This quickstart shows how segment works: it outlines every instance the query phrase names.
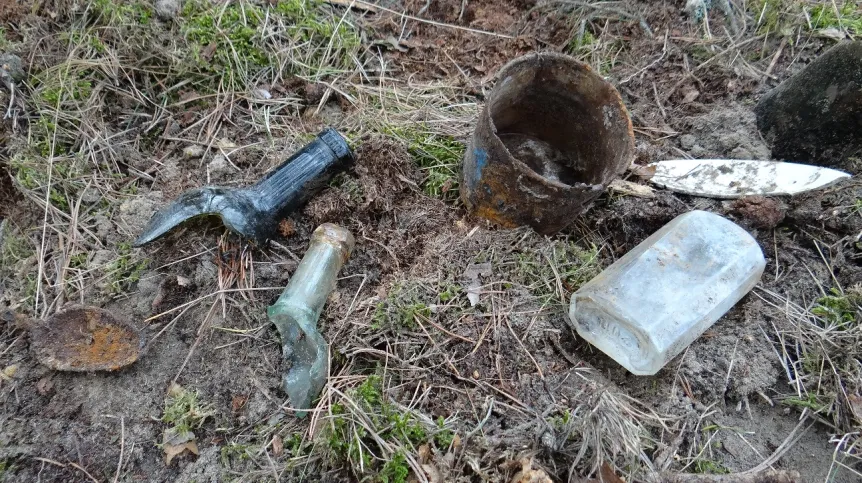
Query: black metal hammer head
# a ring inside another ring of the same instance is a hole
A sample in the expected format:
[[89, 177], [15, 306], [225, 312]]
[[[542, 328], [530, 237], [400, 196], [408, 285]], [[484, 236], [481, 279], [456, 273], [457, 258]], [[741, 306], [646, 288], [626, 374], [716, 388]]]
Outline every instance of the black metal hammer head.
[[327, 128], [314, 140], [266, 175], [255, 185], [245, 188], [205, 187], [184, 192], [172, 203], [155, 214], [133, 245], [141, 246], [156, 240], [186, 220], [203, 215], [217, 215], [230, 230], [261, 244], [271, 237], [280, 218], [297, 208], [325, 186], [333, 174], [346, 168], [354, 159], [353, 154], [344, 138], [333, 129]]

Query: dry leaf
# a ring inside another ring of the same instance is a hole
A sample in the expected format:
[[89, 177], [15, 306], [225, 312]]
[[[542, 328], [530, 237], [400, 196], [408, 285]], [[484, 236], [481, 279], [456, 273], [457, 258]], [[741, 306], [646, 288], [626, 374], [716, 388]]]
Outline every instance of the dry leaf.
[[237, 412], [244, 407], [248, 400], [248, 395], [234, 395], [232, 398], [232, 411]]
[[851, 411], [860, 425], [862, 425], [862, 396], [852, 394], [848, 396], [848, 400], [850, 407]]
[[847, 35], [843, 31], [833, 27], [830, 28], [820, 29], [815, 32], [819, 37], [832, 39], [833, 40], [840, 41], [845, 39]]
[[2, 375], [2, 379], [7, 380], [11, 380], [14, 376], [17, 371], [19, 366], [16, 364], [12, 364], [3, 369], [0, 375]]
[[171, 428], [164, 431], [162, 448], [165, 455], [165, 464], [169, 466], [174, 457], [182, 455], [187, 451], [198, 456], [199, 452], [194, 433], [190, 431], [182, 432], [177, 431], [176, 428]]
[[272, 442], [272, 450], [274, 456], [281, 456], [283, 453], [283, 439], [278, 435], [274, 435]]
[[551, 479], [545, 471], [541, 469], [532, 469], [532, 459], [524, 458], [519, 461], [522, 467], [520, 471], [516, 473], [510, 483], [553, 483]]
[[479, 303], [482, 284], [481, 283], [480, 277], [489, 277], [493, 275], [492, 267], [490, 262], [487, 262], [479, 264], [472, 264], [468, 266], [463, 275], [464, 279], [468, 284], [466, 288], [467, 296], [471, 306], [475, 306]]
[[685, 94], [682, 100], [682, 103], [687, 104], [692, 102], [698, 98], [700, 94], [700, 92], [696, 90], [692, 89]]
[[36, 385], [37, 392], [38, 392], [42, 395], [46, 395], [52, 390], [53, 386], [53, 382], [50, 377], [44, 377], [37, 382]]
[[296, 229], [295, 225], [291, 220], [287, 219], [282, 219], [279, 225], [279, 232], [283, 237], [288, 238], [292, 236], [296, 233]]
[[398, 39], [397, 40], [394, 36], [390, 36], [386, 38], [385, 43], [389, 45], [395, 49], [401, 52], [408, 52], [409, 48], [406, 46], [401, 44]]
[[186, 390], [181, 386], [175, 382], [171, 382], [171, 383], [166, 394], [170, 397], [178, 397], [182, 395]]
[[657, 167], [654, 165], [642, 166], [644, 165], [630, 164], [629, 171], [633, 174], [645, 180], [649, 180], [655, 175]]
[[421, 467], [426, 474], [429, 483], [441, 483], [443, 480], [442, 476], [438, 469], [434, 465], [426, 464], [422, 464]]
[[604, 462], [600, 469], [600, 483], [626, 483], [620, 477], [616, 475], [612, 468], [609, 466], [607, 462]]
[[204, 48], [201, 54], [201, 58], [206, 61], [210, 61], [216, 50], [217, 46], [216, 42], [212, 42]]
[[197, 158], [202, 156], [205, 151], [203, 147], [199, 145], [189, 145], [184, 148], [182, 152], [185, 158]]
[[232, 149], [237, 148], [237, 145], [233, 142], [225, 138], [220, 138], [222, 139], [217, 140], [215, 144], [219, 149], [224, 150], [228, 150]]
[[452, 448], [453, 450], [457, 450], [460, 448], [461, 444], [461, 440], [460, 435], [456, 434], [453, 436], [452, 443]]
[[420, 464], [425, 464], [431, 461], [431, 455], [432, 457], [430, 446], [427, 444], [422, 444], [418, 449], [417, 453]]
[[174, 457], [180, 456], [187, 451], [195, 455], [199, 455], [199, 451], [195, 441], [190, 441], [179, 445], [163, 444], [163, 450], [165, 454], [165, 464], [169, 466]]

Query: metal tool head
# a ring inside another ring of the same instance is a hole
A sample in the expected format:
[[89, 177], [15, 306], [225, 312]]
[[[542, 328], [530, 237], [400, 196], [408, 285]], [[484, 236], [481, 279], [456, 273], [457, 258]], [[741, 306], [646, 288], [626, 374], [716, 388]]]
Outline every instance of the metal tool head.
[[140, 332], [129, 323], [116, 317], [106, 310], [93, 307], [77, 307], [56, 314], [44, 321], [34, 321], [30, 327], [31, 347], [38, 361], [52, 369], [67, 371], [110, 371], [117, 370], [133, 363], [138, 359], [144, 346], [145, 339]]
[[185, 192], [172, 203], [155, 214], [146, 228], [132, 245], [141, 246], [155, 240], [186, 220], [203, 215], [218, 215], [228, 229], [262, 244], [272, 235], [281, 218], [304, 203], [314, 194], [324, 188], [335, 173], [344, 169], [355, 160], [346, 139], [329, 127], [321, 132], [315, 140], [305, 146], [280, 165], [268, 173], [254, 185], [244, 188], [206, 187]]
[[216, 187], [205, 187], [187, 191], [182, 194], [172, 203], [155, 214], [139, 237], [133, 242], [133, 246], [142, 246], [159, 238], [175, 227], [188, 220], [199, 216], [210, 215], [218, 215], [226, 227], [246, 237], [259, 240], [265, 238], [266, 234], [261, 225], [266, 221], [261, 219], [262, 215], [247, 190]]

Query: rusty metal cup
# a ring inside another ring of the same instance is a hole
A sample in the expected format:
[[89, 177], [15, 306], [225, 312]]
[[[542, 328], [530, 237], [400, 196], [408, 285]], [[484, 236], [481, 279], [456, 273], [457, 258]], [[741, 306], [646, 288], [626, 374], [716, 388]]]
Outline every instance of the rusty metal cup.
[[542, 234], [552, 234], [572, 223], [632, 161], [634, 153], [634, 138], [630, 118], [617, 90], [585, 64], [565, 55], [554, 53], [534, 53], [515, 59], [503, 67], [482, 111], [464, 158], [460, 187], [461, 197], [470, 212], [506, 227], [529, 225]]

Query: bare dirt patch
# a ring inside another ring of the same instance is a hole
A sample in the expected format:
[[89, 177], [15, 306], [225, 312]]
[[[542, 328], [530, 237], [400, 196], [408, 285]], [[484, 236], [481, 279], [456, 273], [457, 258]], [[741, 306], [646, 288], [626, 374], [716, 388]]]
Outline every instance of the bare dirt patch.
[[[802, 42], [785, 43], [756, 24], [758, 15], [739, 11], [736, 35], [722, 14], [710, 13], [708, 30], [684, 16], [681, 2], [558, 3], [454, 1], [381, 4], [435, 23], [417, 21], [387, 11], [312, 4], [296, 10], [242, 2], [244, 16], [224, 3], [223, 38], [188, 33], [210, 21], [190, 3], [175, 22], [161, 22], [137, 2], [116, 15], [68, 6], [56, 20], [46, 13], [16, 31], [29, 55], [26, 110], [18, 113], [22, 128], [4, 125], [15, 149], [0, 153], [9, 182], [0, 190], [8, 223], [2, 247], [2, 307], [43, 316], [71, 301], [95, 304], [144, 324], [149, 343], [139, 362], [116, 373], [73, 374], [49, 371], [32, 360], [27, 334], [13, 325], [0, 325], [0, 370], [16, 367], [0, 386], [0, 474], [14, 481], [131, 480], [176, 481], [329, 481], [360, 480], [510, 481], [526, 458], [557, 482], [595, 476], [603, 463], [628, 481], [656, 481], [660, 472], [717, 473], [745, 471], [765, 464], [802, 473], [801, 481], [854, 481], [859, 462], [852, 447], [859, 390], [853, 308], [843, 308], [862, 276], [862, 186], [854, 180], [796, 198], [734, 203], [657, 192], [653, 200], [606, 194], [567, 230], [546, 238], [527, 229], [503, 230], [468, 216], [457, 199], [457, 166], [476, 113], [498, 67], [521, 52], [558, 50], [579, 57], [618, 86], [635, 123], [638, 162], [684, 156], [769, 157], [749, 112], [757, 97], [827, 45], [800, 22], [792, 25]], [[762, 282], [719, 322], [654, 377], [634, 377], [576, 336], [565, 321], [570, 293], [677, 215], [693, 209], [711, 210], [738, 222], [756, 237], [769, 261]], [[357, 164], [281, 225], [281, 236], [258, 248], [227, 234], [215, 220], [195, 220], [142, 250], [127, 246], [153, 212], [184, 190], [213, 182], [234, 187], [252, 182], [299, 147], [326, 124], [347, 134], [356, 149]], [[331, 375], [316, 409], [305, 419], [296, 419], [281, 388], [281, 342], [264, 313], [290, 278], [317, 224], [336, 222], [351, 230], [358, 242], [318, 323], [331, 348]], [[172, 381], [194, 392], [209, 415], [193, 432], [200, 455], [185, 454], [166, 464], [162, 444]], [[244, 21], [278, 36], [245, 38]], [[230, 55], [229, 45], [244, 49], [240, 61]]]

